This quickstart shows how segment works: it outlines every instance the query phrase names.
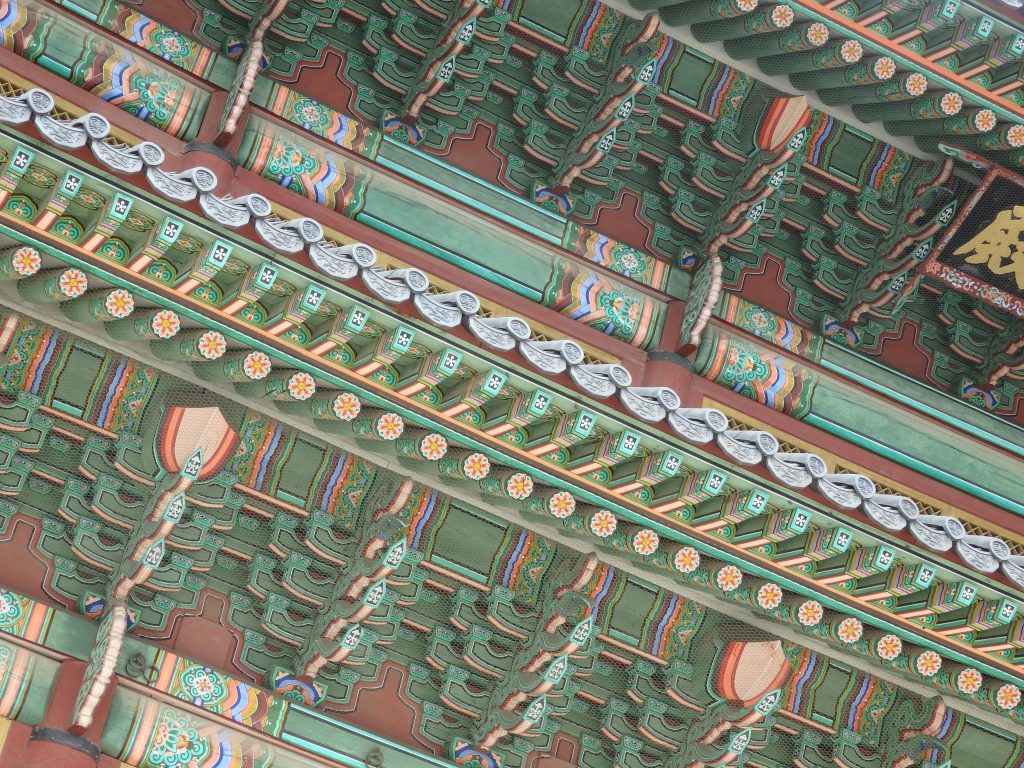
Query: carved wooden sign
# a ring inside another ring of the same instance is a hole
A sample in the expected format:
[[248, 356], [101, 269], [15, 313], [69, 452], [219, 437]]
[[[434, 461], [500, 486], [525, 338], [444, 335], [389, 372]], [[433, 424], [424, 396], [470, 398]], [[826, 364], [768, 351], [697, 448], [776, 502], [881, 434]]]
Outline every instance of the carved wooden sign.
[[128, 624], [128, 608], [122, 601], [112, 601], [100, 623], [75, 706], [73, 716], [71, 731], [80, 733], [88, 729], [92, 724], [95, 710], [114, 678], [118, 659], [122, 648]]
[[1024, 319], [1024, 204], [1024, 179], [1001, 168], [994, 168], [961, 211], [957, 219], [923, 265], [924, 272], [957, 290], [974, 296], [1015, 316]]

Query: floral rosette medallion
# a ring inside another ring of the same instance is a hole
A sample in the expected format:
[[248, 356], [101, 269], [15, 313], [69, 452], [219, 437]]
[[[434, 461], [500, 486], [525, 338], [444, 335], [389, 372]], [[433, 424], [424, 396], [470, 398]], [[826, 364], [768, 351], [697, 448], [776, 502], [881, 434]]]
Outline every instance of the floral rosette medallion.
[[88, 285], [88, 280], [84, 272], [78, 269], [71, 268], [64, 271], [59, 277], [57, 283], [58, 290], [61, 295], [68, 298], [77, 298], [83, 295], [87, 289]]
[[918, 673], [925, 677], [933, 677], [940, 671], [942, 664], [942, 659], [936, 651], [927, 650], [920, 654], [915, 661], [915, 667]]
[[225, 353], [227, 345], [226, 339], [220, 332], [214, 331], [207, 331], [198, 340], [196, 347], [199, 353], [204, 359], [213, 361], [218, 359]]
[[928, 85], [927, 78], [922, 74], [918, 72], [913, 72], [905, 79], [905, 89], [908, 94], [915, 97], [923, 95], [927, 89]]
[[827, 26], [820, 22], [815, 22], [808, 27], [805, 33], [806, 40], [815, 47], [819, 47], [828, 41], [830, 32]]
[[513, 499], [519, 500], [523, 500], [527, 498], [533, 493], [534, 483], [530, 476], [524, 473], [515, 473], [507, 479], [505, 489], [508, 496]]
[[766, 583], [760, 587], [757, 593], [756, 598], [758, 606], [765, 610], [771, 610], [777, 608], [781, 604], [783, 597], [783, 591], [779, 585], [772, 583]]
[[179, 331], [181, 326], [179, 317], [173, 310], [162, 310], [153, 315], [150, 324], [150, 328], [153, 334], [157, 338], [166, 340], [173, 338]]
[[989, 109], [982, 109], [977, 112], [973, 119], [973, 123], [976, 130], [981, 133], [986, 133], [994, 129], [997, 123], [997, 117], [993, 110]]
[[375, 426], [376, 433], [381, 439], [390, 441], [395, 440], [401, 436], [405, 427], [403, 419], [396, 413], [389, 412], [381, 415], [377, 420]]
[[39, 270], [41, 266], [41, 257], [37, 249], [27, 246], [23, 246], [16, 249], [13, 253], [11, 257], [10, 267], [13, 274], [19, 277], [28, 277], [36, 274]]
[[361, 410], [361, 404], [358, 398], [352, 393], [346, 392], [337, 396], [332, 403], [332, 413], [339, 420], [347, 422], [354, 420], [359, 414]]
[[896, 71], [896, 63], [891, 57], [883, 56], [876, 60], [873, 66], [873, 74], [880, 80], [887, 80], [893, 77]]
[[801, 625], [808, 627], [813, 627], [820, 623], [824, 615], [824, 610], [821, 604], [815, 600], [808, 600], [800, 605], [797, 612], [797, 618]]
[[107, 314], [113, 318], [118, 319], [122, 319], [128, 317], [134, 310], [135, 306], [133, 297], [126, 289], [115, 289], [108, 294], [104, 303], [104, 307]]
[[859, 41], [855, 40], [846, 40], [841, 46], [840, 51], [840, 55], [843, 61], [848, 64], [853, 64], [859, 62], [863, 55], [863, 47]]
[[977, 670], [973, 668], [966, 668], [959, 673], [957, 679], [957, 687], [959, 691], [965, 694], [973, 694], [978, 692], [982, 685], [983, 679], [981, 673]]
[[446, 455], [448, 448], [448, 441], [444, 436], [438, 433], [429, 433], [422, 438], [419, 444], [418, 449], [420, 454], [424, 459], [436, 461], [441, 459]]
[[489, 474], [490, 470], [490, 461], [483, 453], [474, 453], [467, 456], [463, 463], [463, 473], [468, 479], [475, 480], [481, 480]]
[[1021, 689], [1017, 686], [1012, 684], [1005, 684], [996, 691], [995, 698], [996, 704], [1000, 709], [1007, 710], [1014, 709], [1020, 703], [1022, 695]]
[[685, 574], [693, 573], [700, 566], [700, 556], [698, 551], [692, 547], [688, 546], [684, 546], [677, 551], [673, 558], [673, 565], [678, 572]]
[[242, 364], [242, 369], [245, 376], [251, 380], [261, 380], [268, 376], [272, 367], [271, 359], [264, 353], [260, 351], [253, 351], [246, 355]]
[[727, 593], [735, 591], [742, 583], [743, 575], [739, 568], [733, 565], [725, 565], [716, 573], [716, 583], [721, 590]]
[[552, 495], [548, 501], [548, 512], [554, 517], [560, 519], [565, 519], [569, 517], [574, 513], [576, 506], [576, 501], [574, 497], [571, 493], [565, 491], [561, 491]]
[[208, 706], [223, 699], [227, 694], [227, 690], [222, 680], [211, 668], [195, 665], [187, 668], [181, 673], [180, 680], [182, 691], [190, 698], [192, 703], [197, 706]]
[[641, 555], [650, 555], [657, 551], [660, 541], [657, 533], [650, 529], [642, 529], [635, 534], [632, 540], [632, 546], [634, 551]]
[[787, 28], [793, 23], [795, 16], [794, 12], [788, 5], [779, 4], [774, 7], [771, 14], [771, 21], [774, 27], [779, 30]]
[[288, 379], [287, 386], [287, 390], [290, 397], [295, 400], [302, 401], [306, 400], [313, 396], [316, 390], [315, 382], [312, 376], [305, 372], [299, 372], [294, 374]]
[[614, 534], [617, 528], [617, 519], [613, 513], [607, 510], [602, 510], [595, 513], [590, 519], [589, 526], [591, 533], [601, 538], [606, 538]]
[[944, 94], [940, 100], [940, 108], [943, 114], [950, 116], [955, 116], [960, 112], [963, 106], [963, 99], [958, 93], [950, 91]]
[[851, 644], [856, 642], [863, 636], [863, 625], [860, 620], [853, 617], [849, 617], [842, 620], [838, 626], [836, 631], [836, 635], [840, 641], [846, 644]]
[[899, 657], [902, 652], [902, 640], [896, 635], [892, 634], [888, 634], [878, 639], [875, 649], [878, 656], [885, 661], [892, 661]]

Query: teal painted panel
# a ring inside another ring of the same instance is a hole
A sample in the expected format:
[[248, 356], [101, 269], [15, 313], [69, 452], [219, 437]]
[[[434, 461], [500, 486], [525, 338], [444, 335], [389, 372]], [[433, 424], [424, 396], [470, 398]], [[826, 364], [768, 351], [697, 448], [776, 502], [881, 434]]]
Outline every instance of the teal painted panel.
[[823, 367], [893, 399], [952, 426], [970, 432], [974, 437], [1024, 457], [1024, 429], [1001, 418], [879, 365], [860, 355], [833, 344], [826, 344], [820, 361]]
[[[848, 437], [872, 450], [873, 445], [888, 448], [883, 454], [919, 471], [923, 466], [938, 470], [926, 473], [980, 497], [979, 491], [986, 491], [987, 499], [1008, 509], [1015, 508], [1020, 486], [1021, 462], [983, 444], [967, 440], [961, 435], [905, 410], [876, 399], [867, 402], [865, 395], [837, 383], [826, 386], [818, 386], [811, 414], [820, 419], [818, 425], [835, 432], [831, 425], [840, 427]], [[900, 453], [905, 459], [896, 458]]]
[[450, 768], [451, 763], [423, 754], [419, 754], [408, 748], [330, 717], [293, 704], [289, 709], [282, 735], [282, 740], [350, 768], [364, 768], [366, 764], [363, 759], [374, 747], [382, 752], [382, 764], [391, 768]]
[[552, 37], [563, 41], [569, 33], [574, 18], [579, 9], [579, 4], [572, 2], [553, 2], [549, 0], [523, 0], [518, 16], [519, 20], [528, 22], [536, 29], [546, 31]]
[[[434, 246], [426, 249], [436, 256], [452, 262], [445, 254], [452, 254], [502, 277], [501, 282], [521, 295], [537, 301], [551, 273], [551, 262], [547, 254], [539, 255], [536, 248], [493, 225], [487, 223], [472, 215], [449, 206], [442, 210], [426, 204], [422, 195], [399, 184], [385, 186], [372, 184], [367, 191], [363, 213], [417, 240], [417, 245]], [[459, 264], [477, 274], [481, 272]], [[400, 237], [407, 242], [412, 242], [406, 237]]]
[[560, 243], [565, 225], [564, 220], [539, 207], [484, 182], [477, 178], [436, 160], [412, 148], [391, 140], [386, 140], [382, 143], [377, 159], [382, 164], [390, 167], [442, 193], [454, 197], [480, 211], [532, 233], [556, 244]]

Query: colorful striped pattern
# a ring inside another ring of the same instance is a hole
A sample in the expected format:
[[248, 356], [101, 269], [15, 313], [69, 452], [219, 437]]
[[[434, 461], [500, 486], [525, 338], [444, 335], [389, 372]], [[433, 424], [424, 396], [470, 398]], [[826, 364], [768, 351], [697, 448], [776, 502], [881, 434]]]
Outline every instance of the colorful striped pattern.
[[212, 50], [181, 34], [127, 7], [121, 7], [110, 29], [124, 39], [201, 78], [207, 78], [215, 60]]
[[492, 567], [490, 579], [512, 590], [520, 600], [530, 603], [535, 602], [539, 596], [542, 578], [551, 564], [551, 544], [547, 539], [540, 537], [534, 532], [517, 528], [510, 528], [504, 538]]
[[447, 514], [451, 501], [450, 497], [421, 484], [406, 479], [401, 485], [389, 504], [379, 512], [380, 516], [394, 514], [408, 522], [407, 533], [410, 546], [423, 553], [424, 558], [428, 558], [433, 549], [434, 539]]
[[838, 144], [842, 134], [842, 125], [833, 117], [820, 112], [814, 112], [810, 140], [805, 144], [808, 148], [808, 159], [814, 165], [824, 170], [828, 170], [831, 155]]
[[68, 336], [58, 333], [55, 329], [26, 321], [18, 329], [7, 356], [6, 365], [3, 375], [3, 387], [7, 390], [24, 390], [37, 394], [46, 394], [41, 390], [57, 381], [56, 374], [64, 365], [71, 348]]
[[668, 277], [668, 264], [650, 255], [600, 233], [582, 226], [574, 222], [569, 222], [563, 240], [563, 247], [585, 258], [592, 263], [602, 266], [637, 282], [659, 290], [665, 290]]
[[637, 347], [646, 348], [655, 340], [662, 321], [663, 306], [652, 299], [619, 283], [614, 282], [564, 259], [556, 259], [551, 278], [545, 289], [542, 303], [571, 318]]
[[667, 660], [678, 656], [681, 650], [687, 648], [703, 622], [706, 612], [704, 607], [686, 600], [683, 596], [662, 591], [645, 618], [641, 628], [640, 647], [650, 654]]
[[567, 38], [567, 44], [587, 51], [596, 63], [603, 63], [611, 51], [612, 43], [624, 20], [624, 15], [596, 0], [589, 5], [582, 6], [573, 23]]
[[[843, 167], [839, 174], [845, 177], [851, 177], [856, 185], [877, 190], [884, 199], [892, 200], [903, 177], [910, 169], [910, 156], [885, 142], [875, 140], [864, 161], [857, 167]], [[810, 140], [807, 144], [809, 162], [829, 173], [836, 173], [836, 166], [841, 165], [840, 159], [832, 156], [840, 145], [846, 128], [835, 118], [820, 112], [812, 111]]]
[[716, 61], [699, 92], [696, 105], [698, 109], [716, 118], [724, 116], [730, 117], [734, 115], [751, 89], [753, 81], [749, 76], [733, 68]]
[[894, 200], [899, 184], [904, 176], [910, 169], [911, 159], [908, 154], [888, 144], [876, 142], [874, 150], [862, 166], [861, 174], [862, 184], [878, 191], [885, 200]]
[[303, 95], [277, 82], [273, 86], [266, 101], [267, 109], [274, 114], [336, 145], [368, 157], [374, 157], [380, 143], [381, 135], [375, 129], [352, 117], [343, 114], [314, 99]]
[[14, 50], [16, 41], [16, 33], [22, 29], [27, 23], [27, 14], [22, 4], [17, 0], [0, 0], [0, 32], [2, 32], [2, 42], [4, 47], [10, 50]]
[[782, 707], [789, 711], [808, 718], [812, 717], [816, 691], [824, 681], [828, 668], [827, 660], [823, 660], [817, 653], [804, 649], [797, 659], [792, 672], [784, 688], [784, 697]]
[[600, 632], [605, 631], [610, 618], [612, 609], [622, 595], [626, 584], [626, 578], [616, 569], [610, 565], [602, 562], [597, 567], [588, 582], [580, 591], [593, 600], [593, 607], [592, 611], [595, 621], [595, 628]]
[[817, 381], [815, 373], [789, 359], [737, 337], [731, 337], [714, 329], [707, 329], [695, 359], [694, 368], [697, 373], [748, 398], [798, 419], [805, 417], [811, 410], [813, 394]]
[[850, 684], [840, 700], [841, 713], [838, 719], [845, 728], [855, 731], [864, 739], [872, 745], [878, 744], [883, 734], [882, 725], [886, 716], [895, 704], [897, 699], [895, 686], [870, 675], [858, 674], [853, 676]]
[[365, 174], [354, 168], [351, 174], [341, 157], [315, 147], [287, 132], [274, 130], [262, 121], [252, 120], [246, 130], [239, 152], [239, 161], [243, 166], [284, 187], [327, 207], [352, 215], [361, 208], [363, 196], [368, 179]]
[[722, 319], [774, 345], [813, 360], [819, 360], [823, 342], [821, 337], [803, 328], [799, 325], [734, 294], [727, 294], [720, 315]]
[[174, 136], [184, 139], [192, 138], [205, 107], [205, 100], [195, 87], [166, 72], [155, 72], [127, 51], [102, 60], [102, 66], [95, 71], [101, 78], [101, 82], [90, 88], [91, 92], [108, 102]]
[[118, 355], [108, 355], [104, 361], [101, 370], [90, 391], [82, 417], [111, 432], [132, 431], [138, 426], [143, 412], [153, 393], [156, 382], [156, 373], [136, 362]]
[[[192, 660], [161, 650], [154, 665], [159, 669], [153, 688], [245, 726], [272, 735], [278, 735], [283, 721], [283, 715], [288, 706], [287, 702], [276, 699], [267, 692], [254, 686], [231, 678], [223, 674], [202, 666]], [[206, 678], [214, 679], [213, 693], [208, 697], [197, 697], [189, 685], [189, 675], [197, 671]]]
[[228, 465], [228, 470], [234, 473], [242, 484], [264, 493], [271, 493], [294, 441], [294, 435], [285, 432], [281, 424], [254, 412], [249, 412], [239, 431], [239, 446]]

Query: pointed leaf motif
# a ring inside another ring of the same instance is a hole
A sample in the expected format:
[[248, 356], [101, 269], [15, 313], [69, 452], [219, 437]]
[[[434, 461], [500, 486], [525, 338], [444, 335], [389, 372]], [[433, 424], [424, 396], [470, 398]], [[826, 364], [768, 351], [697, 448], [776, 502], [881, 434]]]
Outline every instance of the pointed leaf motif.
[[764, 695], [757, 703], [754, 708], [761, 716], [767, 716], [778, 709], [782, 700], [782, 689], [776, 689]]
[[177, 523], [181, 520], [185, 507], [185, 498], [184, 494], [177, 494], [171, 500], [165, 508], [162, 518], [166, 522]]
[[915, 261], [923, 260], [930, 252], [932, 248], [934, 239], [930, 237], [918, 244], [912, 254], [911, 258]]
[[631, 116], [634, 106], [634, 98], [631, 96], [623, 101], [616, 112], [616, 117], [620, 120], [626, 121]]
[[389, 548], [383, 562], [389, 567], [393, 569], [398, 567], [402, 562], [406, 553], [407, 545], [405, 539], [399, 539]]
[[600, 152], [605, 153], [609, 152], [613, 148], [616, 134], [616, 130], [613, 128], [604, 135], [599, 143], [597, 148]]
[[538, 722], [543, 716], [545, 712], [547, 704], [545, 696], [540, 696], [531, 703], [525, 712], [523, 717], [527, 723], [534, 724]]
[[590, 615], [576, 625], [571, 635], [572, 642], [581, 646], [587, 642], [592, 632], [594, 624], [593, 615]]
[[349, 628], [342, 637], [339, 642], [340, 647], [350, 651], [355, 649], [358, 645], [363, 634], [363, 630], [360, 624], [356, 624]]
[[807, 138], [808, 133], [808, 129], [805, 127], [797, 131], [790, 140], [787, 145], [787, 148], [795, 152], [799, 151], [802, 147]]
[[463, 44], [469, 44], [472, 40], [475, 34], [476, 21], [475, 18], [465, 24], [460, 30], [458, 34], [458, 41]]
[[453, 57], [445, 61], [438, 71], [437, 75], [437, 79], [443, 82], [449, 82], [454, 74], [455, 66], [455, 58]]
[[383, 578], [372, 586], [367, 592], [362, 602], [365, 606], [374, 608], [380, 605], [386, 594], [386, 581]]
[[744, 752], [750, 742], [752, 734], [752, 730], [748, 728], [742, 731], [733, 738], [728, 747], [728, 751], [735, 754], [740, 754]]
[[767, 184], [772, 188], [777, 189], [782, 186], [785, 180], [788, 168], [788, 165], [782, 165], [772, 173]]
[[653, 82], [656, 72], [656, 60], [652, 59], [647, 62], [640, 70], [637, 75], [637, 82], [646, 85], [650, 84]]
[[554, 660], [549, 666], [544, 676], [545, 681], [552, 684], [556, 684], [563, 678], [568, 666], [566, 655], [561, 655]]
[[197, 448], [187, 460], [181, 470], [180, 475], [194, 481], [198, 478], [203, 464], [202, 448]]
[[161, 565], [165, 554], [165, 542], [162, 538], [156, 540], [149, 548], [143, 556], [142, 560], [142, 564], [147, 567], [155, 569]]

